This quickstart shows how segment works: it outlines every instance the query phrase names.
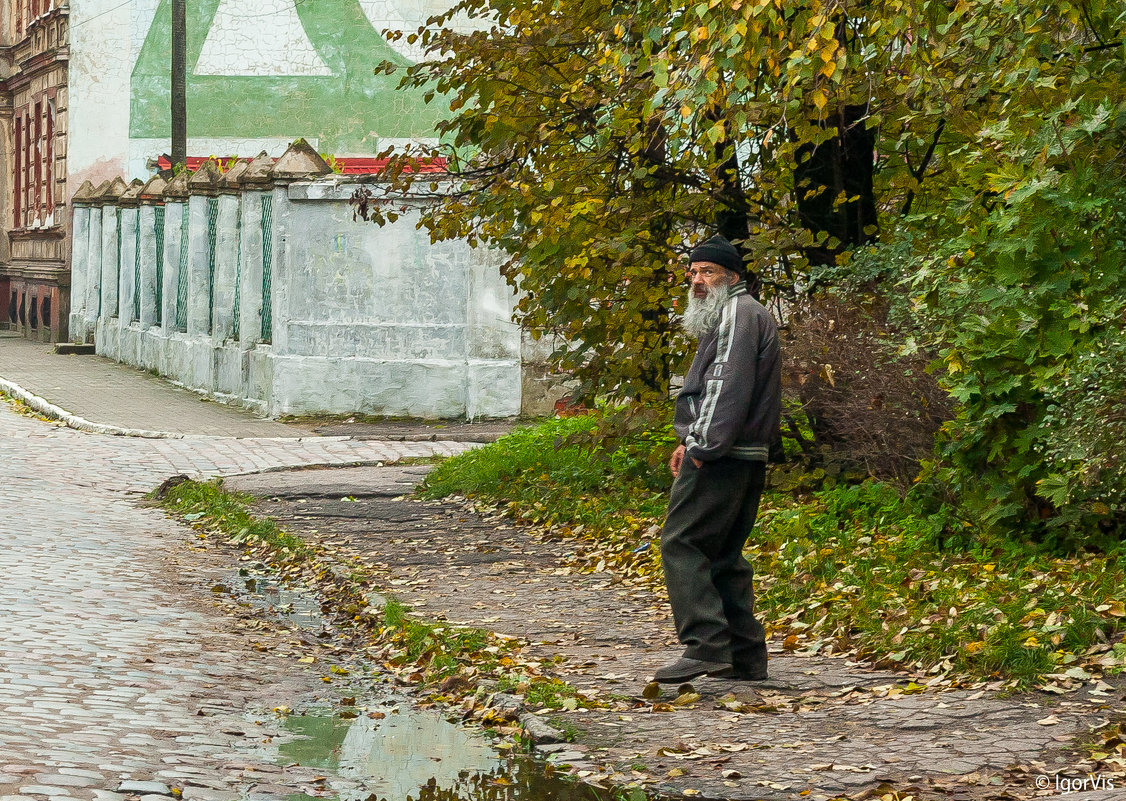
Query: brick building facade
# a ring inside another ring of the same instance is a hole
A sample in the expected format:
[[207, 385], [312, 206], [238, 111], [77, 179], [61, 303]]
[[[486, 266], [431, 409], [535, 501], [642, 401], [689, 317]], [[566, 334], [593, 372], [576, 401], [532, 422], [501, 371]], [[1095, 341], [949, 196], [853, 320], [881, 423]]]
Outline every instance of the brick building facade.
[[0, 239], [0, 297], [5, 307], [0, 313], [0, 321], [29, 337], [52, 342], [66, 340], [69, 308], [69, 273], [67, 262], [66, 140], [69, 6], [64, 0], [0, 0], [0, 141], [3, 147], [0, 168], [0, 217], [5, 235]]

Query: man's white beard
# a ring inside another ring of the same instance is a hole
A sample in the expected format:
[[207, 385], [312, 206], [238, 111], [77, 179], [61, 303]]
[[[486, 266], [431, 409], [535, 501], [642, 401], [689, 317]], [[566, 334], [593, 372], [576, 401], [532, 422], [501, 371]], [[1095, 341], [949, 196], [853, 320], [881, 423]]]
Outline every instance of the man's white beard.
[[682, 325], [686, 332], [694, 338], [699, 339], [717, 326], [720, 320], [724, 305], [728, 298], [728, 287], [722, 284], [717, 286], [709, 287], [705, 297], [699, 298], [689, 289], [687, 304], [682, 320]]

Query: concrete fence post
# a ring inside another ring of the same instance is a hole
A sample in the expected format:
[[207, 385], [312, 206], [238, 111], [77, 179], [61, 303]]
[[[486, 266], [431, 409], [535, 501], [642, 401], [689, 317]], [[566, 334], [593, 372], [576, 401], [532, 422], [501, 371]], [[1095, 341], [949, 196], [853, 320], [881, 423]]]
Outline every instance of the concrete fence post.
[[72, 229], [70, 308], [68, 326], [73, 342], [85, 342], [87, 329], [86, 320], [87, 286], [89, 280], [90, 262], [89, 242], [91, 209], [89, 204], [95, 188], [86, 180], [72, 198]]
[[96, 199], [99, 204], [102, 218], [101, 231], [101, 304], [98, 317], [105, 318], [118, 317], [119, 284], [119, 213], [118, 200], [127, 188], [125, 182], [119, 177], [106, 185]]
[[101, 311], [102, 255], [102, 225], [103, 215], [101, 206], [94, 205], [89, 208], [89, 222], [85, 246], [88, 253], [85, 288], [84, 318], [87, 338], [89, 340]]
[[263, 313], [270, 315], [264, 304], [271, 302], [270, 298], [264, 297], [265, 271], [272, 268], [272, 252], [264, 236], [265, 221], [272, 216], [272, 184], [271, 173], [275, 161], [264, 152], [250, 162], [237, 178], [238, 184], [244, 191], [241, 232], [243, 237], [242, 258], [240, 268], [240, 341], [245, 349], [263, 341]]
[[186, 331], [190, 301], [191, 237], [192, 233], [189, 182], [191, 174], [184, 170], [172, 179], [164, 189], [165, 205], [165, 250], [163, 299], [164, 303], [163, 326], [166, 332]]
[[99, 207], [102, 218], [101, 231], [101, 263], [102, 267], [101, 288], [102, 294], [99, 317], [105, 319], [116, 317], [118, 313], [118, 283], [117, 242], [117, 206], [106, 204]]
[[239, 272], [240, 318], [239, 322], [240, 344], [246, 350], [261, 341], [263, 246], [261, 219], [263, 192], [246, 191], [243, 195], [240, 229], [242, 238]]
[[141, 296], [141, 324], [144, 329], [162, 325], [164, 319], [162, 306], [164, 295], [163, 279], [166, 268], [164, 258], [165, 252], [163, 192], [166, 186], [165, 180], [159, 176], [153, 176], [140, 191], [139, 224], [140, 228], [139, 245], [141, 272], [140, 292]]
[[189, 177], [191, 232], [190, 236], [188, 333], [193, 336], [208, 336], [212, 335], [215, 256], [218, 237], [217, 202], [217, 191], [221, 174], [215, 161], [207, 160]]
[[270, 252], [269, 264], [272, 272], [269, 283], [271, 289], [270, 296], [263, 299], [263, 304], [269, 304], [270, 336], [274, 351], [281, 354], [289, 352], [289, 331], [286, 321], [290, 319], [290, 283], [287, 240], [289, 233], [291, 207], [288, 188], [292, 182], [312, 180], [331, 174], [332, 169], [316, 150], [303, 139], [297, 139], [278, 159], [269, 171], [269, 178], [274, 184], [270, 230], [270, 241], [262, 243]]
[[167, 335], [176, 330], [178, 278], [182, 224], [182, 210], [184, 203], [179, 199], [168, 198], [164, 207], [164, 248], [161, 322], [164, 331]]
[[188, 198], [189, 210], [188, 258], [187, 262], [188, 280], [186, 331], [191, 336], [204, 336], [208, 334], [210, 312], [209, 306], [208, 225], [208, 197], [194, 194]]
[[212, 320], [214, 342], [220, 343], [231, 340], [239, 342], [242, 336], [242, 305], [241, 266], [243, 243], [243, 192], [239, 184], [239, 179], [249, 166], [249, 162], [240, 160], [223, 173], [218, 182], [217, 238], [215, 260], [214, 289]]
[[138, 215], [139, 209], [139, 195], [144, 183], [139, 180], [133, 180], [119, 200], [121, 220], [118, 250], [120, 254], [119, 281], [119, 317], [123, 323], [130, 324], [139, 320], [139, 299], [138, 289], [139, 281], [138, 241], [139, 227]]
[[239, 195], [227, 191], [218, 196], [213, 283], [212, 335], [217, 344], [233, 338], [235, 328], [234, 319], [236, 299], [236, 283], [238, 279], [238, 253], [241, 228], [239, 217]]
[[123, 205], [117, 209], [120, 216], [120, 229], [118, 247], [120, 262], [118, 270], [118, 316], [123, 325], [133, 321], [135, 278], [134, 266], [136, 253], [135, 240], [137, 208]]

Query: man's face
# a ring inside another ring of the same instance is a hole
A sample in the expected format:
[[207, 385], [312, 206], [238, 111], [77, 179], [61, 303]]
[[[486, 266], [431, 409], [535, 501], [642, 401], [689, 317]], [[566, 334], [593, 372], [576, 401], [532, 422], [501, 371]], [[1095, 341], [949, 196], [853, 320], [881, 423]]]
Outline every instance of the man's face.
[[739, 279], [734, 273], [719, 265], [711, 262], [701, 261], [690, 263], [687, 273], [690, 283], [692, 294], [698, 298], [704, 298], [710, 289], [733, 284]]

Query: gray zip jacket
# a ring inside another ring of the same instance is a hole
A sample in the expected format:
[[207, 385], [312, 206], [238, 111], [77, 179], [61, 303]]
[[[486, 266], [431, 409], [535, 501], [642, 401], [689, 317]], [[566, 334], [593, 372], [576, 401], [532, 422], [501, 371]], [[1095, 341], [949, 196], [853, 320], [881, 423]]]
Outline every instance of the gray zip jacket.
[[686, 448], [686, 456], [705, 462], [727, 456], [750, 461], [767, 461], [770, 443], [775, 438], [779, 423], [781, 402], [781, 373], [779, 340], [776, 325], [769, 312], [747, 292], [745, 281], [731, 286], [719, 323], [715, 329], [701, 337], [695, 356], [676, 401], [674, 428]]

